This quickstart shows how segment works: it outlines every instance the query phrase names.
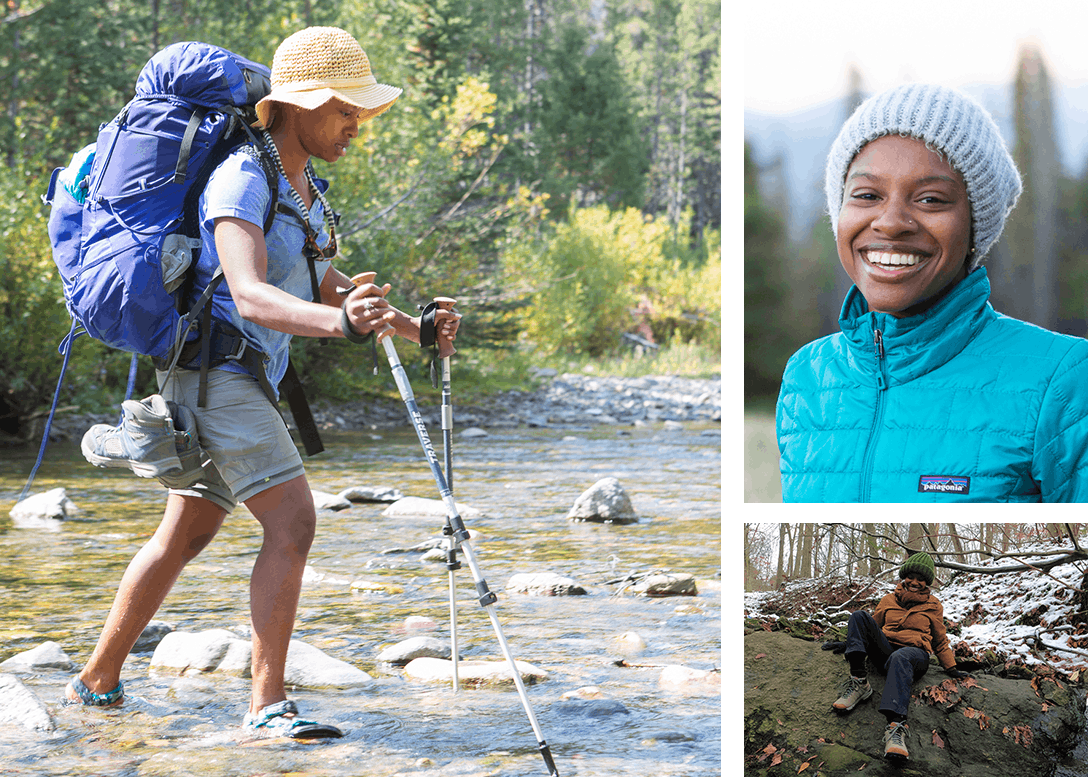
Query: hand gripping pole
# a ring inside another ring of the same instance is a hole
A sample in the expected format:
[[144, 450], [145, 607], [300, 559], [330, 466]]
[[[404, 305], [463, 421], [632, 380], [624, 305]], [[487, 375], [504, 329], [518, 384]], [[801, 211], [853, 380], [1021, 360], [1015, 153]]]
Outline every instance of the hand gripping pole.
[[537, 739], [539, 751], [552, 777], [560, 776], [531, 706], [523, 681], [494, 610], [497, 597], [488, 587], [479, 568], [474, 550], [469, 542], [469, 534], [458, 512], [414, 397], [413, 392], [394, 345], [393, 338], [385, 338], [382, 343], [387, 355], [393, 375], [433, 474], [447, 513], [447, 518], [453, 539], [462, 549], [474, 579], [480, 603], [487, 613], [497, 638], [501, 651], [509, 663], [521, 702]]

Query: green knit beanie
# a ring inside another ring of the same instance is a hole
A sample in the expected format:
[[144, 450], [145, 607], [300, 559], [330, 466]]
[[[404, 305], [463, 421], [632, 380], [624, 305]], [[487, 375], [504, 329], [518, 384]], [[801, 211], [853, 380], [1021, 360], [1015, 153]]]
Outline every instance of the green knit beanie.
[[926, 581], [927, 585], [932, 585], [935, 575], [935, 566], [933, 561], [929, 554], [925, 552], [919, 552], [910, 556], [901, 568], [899, 574], [899, 579], [905, 579], [908, 573], [914, 572], [922, 574]]

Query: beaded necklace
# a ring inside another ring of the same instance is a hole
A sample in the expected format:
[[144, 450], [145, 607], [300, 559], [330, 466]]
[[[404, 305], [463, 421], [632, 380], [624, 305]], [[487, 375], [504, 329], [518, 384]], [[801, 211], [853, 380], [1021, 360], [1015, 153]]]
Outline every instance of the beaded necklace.
[[[321, 203], [323, 208], [323, 216], [331, 238], [335, 240], [334, 228], [335, 224], [333, 215], [328, 203], [320, 189], [315, 185], [310, 165], [307, 164], [304, 171], [310, 190]], [[267, 147], [279, 173], [290, 183], [282, 164], [278, 150], [270, 133], [267, 129], [262, 129]], [[309, 223], [310, 210], [305, 204], [300, 194], [293, 185], [288, 188], [290, 193], [301, 213], [306, 215], [306, 223]]]

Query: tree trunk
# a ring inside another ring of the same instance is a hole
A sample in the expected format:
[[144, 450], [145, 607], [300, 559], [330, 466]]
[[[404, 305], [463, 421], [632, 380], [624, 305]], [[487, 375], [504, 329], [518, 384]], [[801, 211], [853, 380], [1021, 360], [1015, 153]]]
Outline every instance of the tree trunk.
[[777, 569], [774, 581], [774, 589], [777, 591], [784, 581], [785, 558], [784, 560], [786, 532], [787, 524], [780, 522], [779, 527], [778, 556], [777, 559]]

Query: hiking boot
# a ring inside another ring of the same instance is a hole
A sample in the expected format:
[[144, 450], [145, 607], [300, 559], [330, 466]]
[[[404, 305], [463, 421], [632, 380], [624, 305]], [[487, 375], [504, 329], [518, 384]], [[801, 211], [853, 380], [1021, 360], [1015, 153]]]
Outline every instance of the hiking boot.
[[909, 758], [909, 754], [907, 748], [905, 740], [908, 729], [908, 725], [904, 722], [893, 722], [888, 725], [884, 734], [884, 740], [885, 746], [884, 753], [885, 757], [905, 759]]
[[155, 478], [172, 471], [180, 470], [182, 466], [176, 450], [174, 422], [169, 407], [161, 395], [155, 394], [142, 400], [127, 400], [122, 403], [123, 417], [117, 428], [97, 423], [87, 431], [82, 439], [81, 450], [89, 463], [102, 468], [129, 468], [139, 477]]
[[833, 707], [836, 711], [845, 712], [852, 710], [857, 704], [871, 696], [873, 692], [871, 687], [866, 678], [858, 678], [851, 676], [842, 684], [839, 698], [833, 703]]
[[203, 461], [203, 450], [199, 445], [195, 414], [185, 405], [179, 405], [172, 401], [166, 401], [173, 420], [175, 450], [181, 465], [180, 470], [168, 472], [159, 476], [159, 481], [168, 488], [177, 489], [184, 489], [191, 486], [204, 476]]

